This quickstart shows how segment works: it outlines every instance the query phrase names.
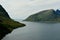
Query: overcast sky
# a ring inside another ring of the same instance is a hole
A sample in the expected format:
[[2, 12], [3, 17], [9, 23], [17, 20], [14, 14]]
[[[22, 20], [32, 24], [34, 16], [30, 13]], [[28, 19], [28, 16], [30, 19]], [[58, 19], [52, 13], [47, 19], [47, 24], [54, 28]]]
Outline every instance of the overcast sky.
[[60, 0], [0, 0], [0, 4], [3, 6], [10, 16], [11, 18], [16, 19], [23, 19], [29, 16], [30, 15], [42, 10], [51, 9], [60, 9]]

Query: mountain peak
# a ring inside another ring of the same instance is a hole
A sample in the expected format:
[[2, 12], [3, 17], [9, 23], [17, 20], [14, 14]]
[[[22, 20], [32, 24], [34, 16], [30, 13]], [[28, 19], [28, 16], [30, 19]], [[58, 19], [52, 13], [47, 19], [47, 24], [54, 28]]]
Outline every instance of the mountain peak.
[[59, 9], [55, 10], [60, 12], [60, 10]]
[[56, 14], [60, 15], [60, 10], [58, 8], [56, 11]]
[[60, 21], [60, 10], [58, 8], [56, 11], [53, 9], [47, 9], [49, 10], [44, 10], [37, 13], [30, 16], [26, 19], [24, 20], [29, 21], [38, 21], [36, 22], [41, 21], [53, 21], [51, 22], [56, 21], [54, 22], [58, 21], [56, 22]]

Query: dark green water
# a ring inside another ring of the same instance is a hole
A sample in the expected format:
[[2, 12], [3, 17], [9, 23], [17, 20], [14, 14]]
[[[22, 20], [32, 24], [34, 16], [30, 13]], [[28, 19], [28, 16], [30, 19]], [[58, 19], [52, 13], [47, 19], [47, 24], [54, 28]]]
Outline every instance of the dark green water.
[[21, 22], [26, 24], [26, 26], [25, 27], [19, 28], [16, 29], [12, 31], [13, 32], [7, 35], [7, 36], [2, 39], [3, 40], [60, 40], [60, 23], [44, 23], [32, 22]]

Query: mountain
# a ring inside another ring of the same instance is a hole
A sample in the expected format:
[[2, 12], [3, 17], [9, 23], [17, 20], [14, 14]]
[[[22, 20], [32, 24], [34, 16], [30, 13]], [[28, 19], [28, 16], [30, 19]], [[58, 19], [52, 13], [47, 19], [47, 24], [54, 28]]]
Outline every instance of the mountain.
[[25, 21], [29, 21], [42, 22], [60, 22], [60, 10], [56, 9], [58, 10], [50, 9], [48, 10], [44, 10], [37, 13], [29, 16], [29, 17], [25, 19]]
[[0, 40], [7, 34], [11, 32], [12, 32], [13, 29], [17, 29], [16, 28], [25, 26], [25, 24], [20, 23], [11, 19], [5, 9], [0, 5]]
[[2, 6], [0, 4], [0, 16], [3, 16], [7, 18], [10, 18], [8, 14]]

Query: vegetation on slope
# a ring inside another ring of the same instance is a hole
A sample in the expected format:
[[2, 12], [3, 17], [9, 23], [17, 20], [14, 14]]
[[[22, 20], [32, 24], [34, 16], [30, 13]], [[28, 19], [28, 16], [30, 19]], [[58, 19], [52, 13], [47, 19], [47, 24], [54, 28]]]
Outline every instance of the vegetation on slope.
[[25, 26], [25, 24], [20, 23], [11, 19], [8, 14], [2, 6], [0, 4], [0, 40], [7, 34], [11, 32], [12, 30], [16, 28]]
[[60, 22], [60, 10], [56, 10], [56, 11], [52, 9], [48, 9], [50, 10], [45, 10], [37, 13], [30, 16], [26, 19], [24, 20], [27, 21], [36, 21], [34, 22], [38, 21], [36, 22], [43, 21], [47, 21], [56, 22]]

